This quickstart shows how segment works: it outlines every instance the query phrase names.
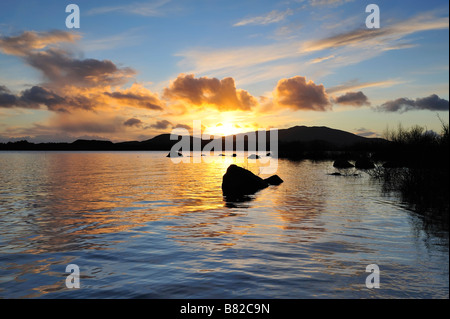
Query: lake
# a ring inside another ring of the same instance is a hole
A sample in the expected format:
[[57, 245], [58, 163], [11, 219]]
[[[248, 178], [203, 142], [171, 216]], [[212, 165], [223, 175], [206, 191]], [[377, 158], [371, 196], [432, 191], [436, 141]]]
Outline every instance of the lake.
[[[228, 156], [215, 158], [211, 163], [174, 163], [164, 155], [168, 152], [0, 152], [0, 298], [326, 298], [449, 298], [449, 252], [447, 231], [431, 231], [425, 222], [394, 194], [383, 193], [381, 184], [361, 171], [359, 176], [330, 176], [335, 170], [329, 161], [320, 162], [279, 160], [277, 174], [284, 180], [283, 184], [267, 188], [253, 195], [248, 202], [225, 203], [221, 190], [222, 177], [228, 166], [239, 159]], [[80, 269], [80, 289], [66, 288], [66, 267], [75, 263]], [[380, 269], [380, 288], [366, 288], [366, 267], [375, 263]], [[239, 164], [257, 174], [260, 166], [257, 162]]]

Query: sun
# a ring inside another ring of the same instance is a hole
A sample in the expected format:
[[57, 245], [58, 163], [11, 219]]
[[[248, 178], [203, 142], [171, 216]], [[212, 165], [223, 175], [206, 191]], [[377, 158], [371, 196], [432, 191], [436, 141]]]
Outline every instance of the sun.
[[242, 128], [238, 125], [233, 123], [234, 122], [222, 122], [215, 125], [207, 127], [205, 131], [206, 134], [218, 136], [227, 136], [241, 133], [243, 132]]

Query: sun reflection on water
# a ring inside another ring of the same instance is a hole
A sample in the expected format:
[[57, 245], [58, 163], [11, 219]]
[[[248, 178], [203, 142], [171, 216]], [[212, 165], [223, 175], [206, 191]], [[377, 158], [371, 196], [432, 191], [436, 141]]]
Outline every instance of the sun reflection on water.
[[[354, 287], [360, 263], [371, 263], [370, 258], [383, 256], [400, 266], [418, 247], [416, 242], [410, 242], [410, 227], [407, 212], [382, 200], [374, 193], [375, 187], [362, 178], [345, 180], [326, 174], [328, 163], [280, 161], [277, 174], [285, 181], [282, 185], [269, 187], [241, 202], [225, 202], [221, 190], [222, 176], [230, 164], [237, 164], [259, 174], [260, 162], [230, 156], [216, 156], [209, 162], [175, 164], [161, 152], [98, 152], [88, 153], [66, 152], [3, 153], [0, 157], [2, 185], [0, 189], [0, 280], [0, 298], [8, 293], [20, 297], [35, 297], [65, 293], [63, 267], [72, 262], [83, 262], [85, 281], [113, 296], [131, 282], [152, 282], [152, 287], [158, 287], [175, 295], [203, 280], [170, 286], [172, 281], [198, 276], [214, 276], [214, 280], [248, 291], [249, 287], [261, 290], [261, 296], [270, 296], [275, 286], [278, 297], [283, 295], [284, 285], [296, 285], [301, 296], [314, 296], [317, 292], [305, 291], [305, 281], [325, 282], [321, 287], [327, 297], [339, 291], [348, 293], [347, 283]], [[333, 280], [340, 288], [329, 292], [326, 287], [327, 280]], [[130, 298], [139, 288], [120, 292]], [[175, 279], [169, 276], [170, 271], [178, 275]], [[223, 296], [223, 292], [215, 291], [217, 297]], [[254, 286], [261, 280], [267, 283]], [[92, 296], [98, 296], [93, 289]]]

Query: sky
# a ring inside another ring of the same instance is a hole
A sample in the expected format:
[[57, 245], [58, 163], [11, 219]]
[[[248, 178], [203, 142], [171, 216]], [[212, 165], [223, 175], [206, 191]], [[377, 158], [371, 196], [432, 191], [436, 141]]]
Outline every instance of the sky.
[[[449, 2], [440, 0], [415, 1], [305, 0], [266, 1], [262, 0], [171, 0], [91, 1], [7, 0], [1, 2], [0, 19], [0, 142], [24, 139], [35, 142], [72, 141], [78, 138], [103, 139], [114, 141], [145, 140], [177, 128], [192, 131], [194, 120], [201, 120], [203, 133], [224, 135], [269, 128], [286, 128], [298, 125], [331, 127], [368, 137], [382, 136], [387, 128], [422, 126], [439, 133], [442, 120], [448, 124], [449, 110]], [[80, 12], [80, 28], [68, 28], [66, 6], [72, 3], [78, 5]], [[366, 6], [372, 3], [379, 7], [380, 28], [368, 28]]]

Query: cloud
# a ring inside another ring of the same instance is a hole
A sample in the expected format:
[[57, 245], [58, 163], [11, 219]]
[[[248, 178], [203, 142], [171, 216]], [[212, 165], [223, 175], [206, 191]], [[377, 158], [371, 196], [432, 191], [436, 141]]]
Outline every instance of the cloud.
[[352, 2], [354, 0], [309, 0], [311, 6], [338, 6], [348, 2]]
[[399, 98], [395, 100], [391, 100], [384, 103], [375, 109], [379, 111], [390, 112], [397, 112], [401, 113], [414, 110], [419, 110], [442, 111], [449, 111], [449, 101], [441, 98], [435, 94], [422, 98], [418, 98], [414, 100], [406, 98]]
[[257, 99], [250, 95], [247, 91], [240, 89], [236, 89], [234, 78], [228, 77], [221, 80], [214, 78], [205, 77], [195, 78], [193, 74], [180, 74], [170, 85], [169, 87], [164, 89], [163, 96], [168, 99], [178, 101], [183, 101], [191, 105], [202, 107], [212, 107], [221, 111], [242, 110], [249, 110], [258, 104]]
[[89, 110], [114, 107], [118, 106], [143, 108], [151, 110], [163, 110], [164, 104], [155, 94], [136, 83], [127, 89], [120, 89], [119, 86], [125, 84], [136, 74], [135, 70], [125, 67], [119, 67], [110, 60], [84, 59], [78, 59], [70, 52], [57, 46], [63, 42], [72, 42], [79, 38], [70, 33], [63, 31], [41, 32], [27, 31], [18, 36], [0, 38], [0, 50], [5, 53], [14, 55], [23, 59], [26, 63], [42, 73], [45, 82], [35, 86], [16, 95], [10, 92], [5, 86], [0, 89], [0, 107], [38, 108], [44, 104], [49, 111], [63, 111], [70, 112], [71, 109], [78, 108]]
[[229, 73], [233, 70], [234, 71], [250, 68], [251, 69], [257, 65], [273, 62], [287, 58], [294, 57], [299, 55], [298, 49], [299, 43], [290, 41], [289, 43], [278, 43], [266, 45], [238, 47], [222, 49], [200, 48], [186, 50], [175, 55], [183, 57], [178, 66], [184, 68], [193, 68], [193, 73], [205, 73], [213, 71], [217, 74], [218, 72]]
[[330, 93], [335, 93], [346, 92], [351, 90], [355, 90], [372, 87], [390, 87], [396, 85], [403, 83], [402, 82], [394, 80], [377, 81], [371, 82], [360, 82], [357, 80], [350, 80], [352, 81], [348, 81], [343, 84], [336, 86], [328, 88], [327, 89], [327, 93], [332, 94]]
[[320, 63], [320, 62], [335, 58], [335, 56], [333, 55], [328, 55], [330, 56], [323, 57], [319, 57], [312, 60], [311, 61], [310, 63], [314, 64], [316, 63]]
[[355, 134], [359, 136], [371, 138], [380, 137], [380, 136], [381, 135], [376, 132], [370, 130], [363, 127], [362, 127], [358, 129], [355, 129]]
[[0, 51], [6, 54], [20, 56], [30, 55], [30, 52], [43, 49], [50, 45], [63, 42], [74, 42], [80, 38], [80, 35], [75, 33], [57, 30], [44, 32], [26, 31], [17, 36], [6, 37], [4, 36], [0, 37]]
[[161, 0], [159, 1], [148, 1], [143, 3], [141, 2], [136, 2], [125, 5], [119, 6], [106, 6], [102, 7], [94, 8], [86, 12], [89, 15], [94, 15], [110, 13], [122, 13], [133, 14], [143, 16], [161, 16], [162, 12], [161, 7], [170, 2], [170, 0]]
[[149, 109], [154, 110], [163, 110], [164, 103], [159, 99], [157, 95], [137, 84], [133, 84], [131, 88], [124, 90], [117, 90], [113, 92], [104, 92], [104, 94], [114, 100], [114, 102], [119, 102], [123, 105], [131, 106]]
[[280, 80], [275, 88], [274, 97], [275, 104], [282, 107], [287, 107], [296, 110], [302, 110], [325, 111], [331, 110], [331, 103], [323, 85], [317, 85], [312, 81], [306, 82], [306, 77], [296, 76], [295, 77]]
[[[379, 29], [358, 29], [339, 33], [319, 39], [315, 38], [296, 40], [290, 38], [264, 45], [250, 45], [220, 48], [202, 47], [190, 48], [177, 53], [181, 60], [178, 65], [190, 73], [214, 76], [227, 76], [232, 74], [234, 78], [239, 78], [239, 84], [246, 83], [252, 83], [292, 76], [299, 72], [312, 74], [319, 73], [331, 73], [334, 69], [343, 67], [371, 59], [394, 49], [405, 49], [415, 47], [414, 43], [405, 43], [406, 37], [418, 32], [433, 30], [448, 29], [448, 17], [443, 18], [431, 13], [422, 13], [411, 18], [384, 25]], [[335, 56], [333, 58], [322, 60], [317, 59], [312, 61], [321, 63], [311, 63], [309, 56], [313, 51], [325, 57]], [[293, 58], [297, 59], [295, 63], [292, 63]]]
[[49, 110], [58, 111], [63, 111], [64, 107], [63, 106], [66, 102], [64, 98], [54, 93], [39, 86], [34, 86], [29, 89], [24, 90], [19, 98], [19, 105], [22, 106], [34, 108], [38, 108], [40, 104], [41, 105], [45, 105]]
[[138, 127], [142, 126], [143, 122], [140, 120], [136, 118], [131, 118], [127, 120], [123, 123], [123, 125], [131, 127], [135, 126]]
[[174, 128], [183, 128], [190, 131], [191, 129], [192, 131], [192, 127], [190, 125], [184, 124], [178, 124], [173, 127]]
[[59, 95], [52, 91], [40, 86], [34, 86], [21, 92], [20, 94], [16, 95], [12, 94], [5, 86], [0, 86], [0, 107], [9, 108], [16, 107], [32, 109], [37, 109], [44, 105], [49, 111], [64, 112], [68, 112], [68, 108], [75, 108], [90, 109], [92, 106], [91, 100], [83, 96], [78, 96], [64, 97]]
[[[378, 48], [382, 51], [394, 47], [398, 49], [398, 43], [393, 47], [393, 43], [401, 38], [414, 33], [424, 31], [442, 29], [448, 29], [449, 25], [449, 17], [440, 18], [432, 16], [428, 13], [420, 15], [392, 25], [377, 29], [366, 29], [366, 28], [354, 30], [318, 40], [307, 41], [302, 47], [304, 51], [309, 52], [344, 47], [356, 47], [365, 48], [369, 47], [373, 50]], [[404, 46], [407, 48], [412, 47], [412, 44]]]
[[234, 24], [233, 25], [233, 26], [258, 25], [265, 25], [275, 23], [282, 21], [288, 16], [293, 14], [293, 11], [290, 9], [285, 10], [287, 11], [282, 12], [275, 10], [272, 11], [262, 16], [257, 16], [244, 19]]
[[161, 130], [166, 129], [170, 126], [172, 126], [172, 123], [167, 120], [162, 120], [158, 121], [154, 124], [150, 125], [151, 128], [157, 129]]
[[0, 49], [3, 53], [20, 57], [28, 64], [42, 73], [50, 86], [55, 87], [70, 86], [89, 87], [119, 85], [128, 82], [130, 78], [136, 74], [136, 71], [130, 68], [119, 68], [113, 62], [108, 60], [86, 59], [78, 59], [69, 51], [59, 48], [58, 44], [65, 42], [75, 42], [81, 36], [64, 31], [37, 32], [31, 31], [26, 31], [18, 36], [6, 37], [4, 36], [0, 38]]
[[367, 97], [363, 92], [359, 91], [357, 92], [349, 92], [345, 93], [345, 94], [333, 99], [333, 103], [334, 102], [338, 104], [348, 105], [358, 107], [365, 105], [370, 105], [370, 102], [369, 102]]
[[29, 65], [42, 72], [51, 85], [59, 87], [69, 85], [81, 87], [90, 87], [119, 85], [124, 84], [129, 81], [137, 72], [130, 68], [118, 68], [112, 61], [106, 60], [86, 59], [82, 60], [74, 58], [68, 52], [58, 49], [52, 48], [42, 52], [31, 53], [25, 56], [25, 60]]
[[13, 107], [17, 105], [18, 104], [18, 100], [16, 96], [11, 93], [11, 92], [6, 86], [0, 85], [0, 107], [7, 108]]

